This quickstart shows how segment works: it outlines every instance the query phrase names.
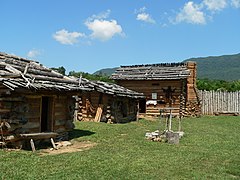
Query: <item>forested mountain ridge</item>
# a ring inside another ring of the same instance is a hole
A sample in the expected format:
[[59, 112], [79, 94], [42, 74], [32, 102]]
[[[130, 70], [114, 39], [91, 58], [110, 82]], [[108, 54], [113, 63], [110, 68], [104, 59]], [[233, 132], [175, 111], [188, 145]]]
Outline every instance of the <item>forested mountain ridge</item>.
[[[222, 80], [229, 81], [240, 80], [240, 53], [238, 54], [231, 55], [215, 56], [203, 57], [186, 59], [183, 62], [189, 61], [193, 61], [197, 62], [197, 77], [198, 79], [202, 79], [206, 78], [212, 80]], [[111, 76], [110, 75], [114, 73], [117, 68], [117, 67], [113, 68], [108, 68], [97, 71], [94, 74]]]
[[193, 61], [197, 62], [197, 75], [198, 79], [203, 79], [205, 78], [213, 80], [223, 80], [228, 81], [239, 80], [240, 78], [240, 52], [239, 54], [231, 55], [215, 56], [192, 58], [182, 61], [184, 62], [189, 61]]

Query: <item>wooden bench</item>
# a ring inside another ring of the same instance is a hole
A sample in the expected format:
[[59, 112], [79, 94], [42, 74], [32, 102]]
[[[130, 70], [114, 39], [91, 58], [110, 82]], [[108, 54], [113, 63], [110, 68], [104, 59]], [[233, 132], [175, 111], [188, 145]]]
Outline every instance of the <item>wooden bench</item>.
[[20, 138], [23, 139], [29, 140], [30, 138], [30, 144], [33, 152], [37, 151], [36, 150], [35, 147], [33, 139], [34, 140], [46, 139], [50, 139], [50, 140], [52, 144], [54, 149], [57, 149], [55, 144], [53, 138], [57, 136], [59, 134], [52, 132], [44, 132], [40, 133], [33, 133], [23, 134], [19, 134]]

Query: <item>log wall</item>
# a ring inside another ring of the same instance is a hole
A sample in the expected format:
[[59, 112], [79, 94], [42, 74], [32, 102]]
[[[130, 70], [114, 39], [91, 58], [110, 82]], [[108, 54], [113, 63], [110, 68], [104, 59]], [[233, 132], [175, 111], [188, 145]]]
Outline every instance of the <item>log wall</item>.
[[[160, 81], [152, 80], [148, 80], [140, 81], [142, 80], [134, 81], [122, 80], [118, 82], [118, 84], [132, 90], [143, 93], [146, 97], [146, 101], [151, 100], [153, 100], [152, 97], [152, 93], [157, 93], [157, 99], [154, 99], [159, 103], [156, 105], [146, 105], [146, 115], [154, 116], [160, 114], [160, 109], [163, 108], [168, 107], [170, 106], [175, 108], [179, 108], [180, 104], [180, 96], [184, 85], [182, 81], [180, 80], [168, 80]], [[166, 92], [163, 90], [167, 90], [170, 85], [171, 89], [175, 91], [172, 94], [172, 104], [170, 105], [167, 98], [166, 97]], [[179, 115], [179, 110], [174, 110], [173, 113], [177, 115], [178, 113]]]
[[48, 115], [49, 118], [47, 122], [51, 128], [46, 131], [51, 131], [59, 133], [59, 136], [66, 136], [63, 138], [67, 138], [67, 131], [74, 128], [73, 122], [74, 108], [75, 105], [74, 100], [71, 95], [61, 95], [43, 94], [39, 93], [39, 94], [30, 93], [26, 94], [12, 93], [2, 93], [0, 97], [0, 122], [6, 122], [10, 126], [3, 127], [3, 131], [2, 133], [6, 134], [5, 141], [14, 141], [18, 140], [19, 136], [17, 135], [24, 133], [38, 133], [42, 131], [41, 127], [41, 123], [42, 103], [42, 97], [49, 97], [50, 99]]
[[205, 115], [212, 115], [216, 113], [223, 113], [221, 112], [230, 113], [240, 113], [240, 91], [232, 92], [212, 91], [198, 91], [199, 97], [201, 101], [201, 106], [202, 114]]
[[[99, 121], [113, 123], [117, 123], [128, 122], [136, 119], [137, 111], [137, 100], [129, 98], [123, 97], [119, 97], [101, 93], [100, 93], [96, 91], [95, 92], [91, 92], [79, 95], [77, 102], [79, 103], [77, 113], [78, 114], [77, 119], [81, 121]], [[97, 114], [98, 108], [101, 108], [101, 114], [99, 118], [95, 116], [99, 116], [99, 112]]]

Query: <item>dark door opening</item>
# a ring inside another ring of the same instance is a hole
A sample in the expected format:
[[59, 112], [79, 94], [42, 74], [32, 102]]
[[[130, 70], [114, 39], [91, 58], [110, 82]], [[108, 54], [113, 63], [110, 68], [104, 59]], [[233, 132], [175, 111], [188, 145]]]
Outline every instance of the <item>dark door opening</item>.
[[143, 99], [139, 101], [139, 113], [146, 113], [146, 99]]
[[47, 132], [52, 131], [52, 98], [50, 97], [44, 96], [42, 97], [41, 112], [41, 132]]

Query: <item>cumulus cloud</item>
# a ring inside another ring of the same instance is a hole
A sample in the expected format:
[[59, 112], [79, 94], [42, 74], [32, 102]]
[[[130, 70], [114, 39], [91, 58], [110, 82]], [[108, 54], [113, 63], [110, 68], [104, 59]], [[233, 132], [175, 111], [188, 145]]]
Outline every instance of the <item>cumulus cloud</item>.
[[68, 45], [72, 45], [78, 42], [78, 39], [81, 37], [85, 37], [85, 34], [78, 32], [68, 32], [67, 30], [63, 29], [58, 31], [53, 35], [53, 37], [54, 39], [62, 44]]
[[106, 41], [110, 39], [115, 35], [120, 35], [124, 32], [122, 32], [122, 27], [118, 24], [116, 20], [108, 20], [100, 19], [96, 19], [92, 21], [88, 21], [84, 24], [88, 27], [88, 29], [92, 31], [92, 34], [90, 36], [93, 38], [98, 39], [102, 41]]
[[41, 54], [42, 53], [38, 50], [34, 49], [32, 50], [31, 50], [27, 53], [27, 57], [31, 58], [35, 58]]
[[146, 7], [143, 7], [138, 10], [135, 10], [135, 12], [137, 15], [136, 19], [140, 21], [142, 21], [148, 23], [154, 23], [152, 24], [156, 23], [155, 20], [151, 17], [152, 16], [144, 11], [146, 11]]
[[232, 6], [236, 8], [240, 8], [240, 0], [232, 0], [231, 3]]
[[204, 13], [201, 9], [200, 5], [194, 3], [190, 1], [188, 2], [187, 2], [177, 15], [175, 21], [175, 23], [185, 22], [193, 24], [206, 24], [206, 18]]
[[208, 10], [213, 11], [219, 11], [225, 8], [226, 8], [227, 4], [227, 1], [225, 0], [203, 0], [203, 4], [207, 7]]
[[110, 40], [113, 36], [118, 35], [124, 35], [121, 25], [118, 24], [116, 20], [112, 19], [113, 20], [107, 20], [107, 18], [109, 18], [111, 11], [109, 10], [106, 11], [101, 13], [97, 15], [93, 15], [86, 20], [85, 23], [85, 24], [87, 27], [91, 32], [90, 37], [93, 39], [97, 39], [101, 41], [105, 41]]

